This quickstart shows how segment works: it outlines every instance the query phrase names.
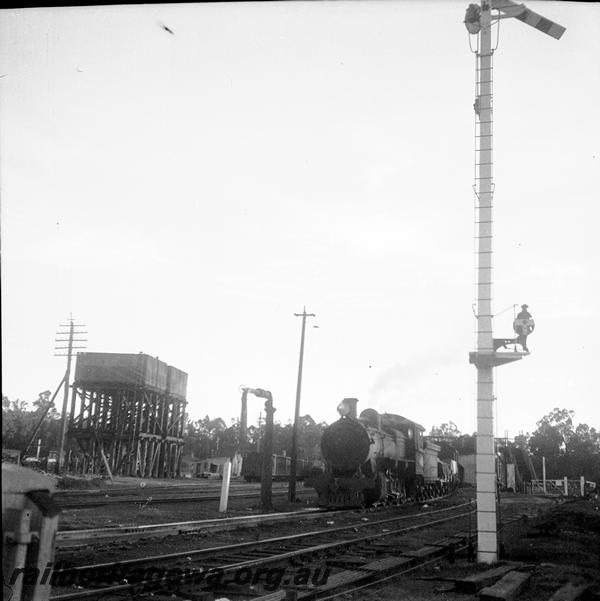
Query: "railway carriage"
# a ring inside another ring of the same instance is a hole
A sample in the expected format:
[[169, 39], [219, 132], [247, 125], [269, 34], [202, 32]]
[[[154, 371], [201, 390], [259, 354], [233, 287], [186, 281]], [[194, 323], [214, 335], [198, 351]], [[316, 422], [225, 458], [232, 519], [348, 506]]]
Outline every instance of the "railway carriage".
[[[249, 452], [244, 455], [241, 471], [242, 477], [248, 482], [261, 482], [262, 458], [262, 453], [254, 452]], [[272, 457], [272, 479], [275, 481], [285, 481], [289, 480], [291, 465], [291, 457], [284, 455], [274, 455]], [[303, 459], [297, 459], [296, 480], [304, 480], [311, 470], [311, 462]]]

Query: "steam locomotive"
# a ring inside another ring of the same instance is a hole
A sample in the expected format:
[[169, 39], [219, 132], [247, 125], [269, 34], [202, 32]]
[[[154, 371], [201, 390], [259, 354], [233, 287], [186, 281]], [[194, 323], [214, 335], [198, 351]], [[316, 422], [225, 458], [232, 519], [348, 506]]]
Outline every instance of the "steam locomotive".
[[454, 461], [444, 462], [439, 459], [440, 446], [423, 438], [424, 427], [399, 415], [385, 413], [381, 414], [370, 408], [363, 410], [357, 419], [356, 414], [358, 399], [346, 398], [337, 407], [340, 419], [329, 426], [323, 433], [321, 441], [321, 450], [325, 468], [322, 474], [310, 478], [309, 484], [318, 492], [318, 505], [326, 507], [356, 507], [390, 503], [399, 503], [430, 498], [447, 493], [456, 483], [458, 476], [458, 464]]

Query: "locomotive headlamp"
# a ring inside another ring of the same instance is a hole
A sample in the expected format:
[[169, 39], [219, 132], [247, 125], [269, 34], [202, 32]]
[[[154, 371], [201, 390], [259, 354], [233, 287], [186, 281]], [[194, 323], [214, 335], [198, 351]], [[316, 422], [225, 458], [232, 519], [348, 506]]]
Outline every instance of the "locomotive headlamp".
[[350, 406], [346, 401], [343, 401], [337, 406], [337, 410], [341, 417], [347, 417], [349, 414], [351, 410]]

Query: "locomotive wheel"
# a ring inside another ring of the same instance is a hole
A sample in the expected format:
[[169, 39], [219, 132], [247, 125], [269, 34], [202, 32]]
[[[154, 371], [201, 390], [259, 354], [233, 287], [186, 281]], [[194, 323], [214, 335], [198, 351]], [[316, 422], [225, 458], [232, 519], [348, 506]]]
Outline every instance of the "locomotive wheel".
[[388, 492], [387, 496], [391, 504], [400, 505], [404, 503], [406, 499], [406, 490], [403, 481], [398, 478], [394, 478], [390, 483], [390, 489]]
[[373, 488], [364, 490], [364, 494], [365, 502], [367, 506], [372, 505], [386, 499], [387, 480], [383, 474], [378, 473], [375, 479], [375, 485]]
[[380, 500], [377, 488], [367, 489], [363, 490], [364, 500], [365, 506], [369, 507]]
[[400, 503], [405, 503], [407, 499], [407, 494], [406, 485], [404, 480], [399, 480], [399, 488], [398, 486]]

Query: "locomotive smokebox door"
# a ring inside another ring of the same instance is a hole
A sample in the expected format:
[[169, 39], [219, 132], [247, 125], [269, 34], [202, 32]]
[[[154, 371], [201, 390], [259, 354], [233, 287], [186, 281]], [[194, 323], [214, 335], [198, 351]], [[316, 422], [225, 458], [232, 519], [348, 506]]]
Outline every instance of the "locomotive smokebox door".
[[326, 462], [339, 473], [352, 474], [366, 461], [370, 450], [371, 441], [367, 432], [361, 424], [351, 419], [341, 418], [326, 429], [323, 433], [321, 441], [321, 447], [322, 455]]

